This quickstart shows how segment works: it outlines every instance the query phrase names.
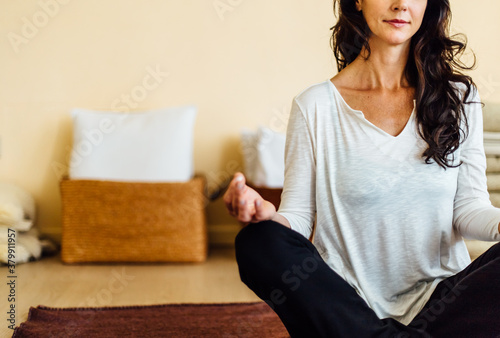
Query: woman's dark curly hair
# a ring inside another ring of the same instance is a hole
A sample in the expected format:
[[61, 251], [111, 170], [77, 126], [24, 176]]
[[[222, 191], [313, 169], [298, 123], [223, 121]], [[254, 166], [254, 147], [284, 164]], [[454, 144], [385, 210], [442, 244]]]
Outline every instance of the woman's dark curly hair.
[[[464, 105], [472, 102], [466, 102], [475, 86], [470, 76], [465, 75], [460, 71], [473, 69], [475, 63], [469, 67], [462, 63], [459, 59], [466, 49], [466, 38], [462, 35], [449, 36], [449, 28], [451, 17], [449, 0], [428, 0], [427, 6], [421, 27], [412, 38], [409, 56], [405, 71], [406, 77], [410, 84], [416, 88], [416, 109], [420, 135], [429, 146], [423, 154], [427, 164], [433, 160], [443, 168], [456, 167], [453, 154], [463, 140], [467, 137], [468, 129], [467, 117], [464, 113]], [[334, 12], [338, 8], [338, 22], [332, 29], [331, 45], [340, 71], [356, 59], [364, 46], [369, 58], [370, 48], [368, 41], [371, 33], [363, 16], [356, 8], [356, 0], [334, 0]], [[456, 84], [463, 83], [466, 89], [464, 93], [459, 93]]]

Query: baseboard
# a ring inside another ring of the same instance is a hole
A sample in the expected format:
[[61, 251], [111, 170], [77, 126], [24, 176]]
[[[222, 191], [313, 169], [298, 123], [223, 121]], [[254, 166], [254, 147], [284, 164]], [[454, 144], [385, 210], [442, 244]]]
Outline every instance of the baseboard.
[[209, 241], [210, 245], [217, 246], [234, 246], [234, 240], [241, 227], [239, 224], [221, 224], [219, 225], [210, 225], [208, 228], [208, 233]]
[[62, 233], [62, 228], [60, 227], [45, 227], [41, 228], [38, 228], [39, 231], [43, 238], [48, 238], [55, 242], [55, 243], [59, 244], [61, 243]]

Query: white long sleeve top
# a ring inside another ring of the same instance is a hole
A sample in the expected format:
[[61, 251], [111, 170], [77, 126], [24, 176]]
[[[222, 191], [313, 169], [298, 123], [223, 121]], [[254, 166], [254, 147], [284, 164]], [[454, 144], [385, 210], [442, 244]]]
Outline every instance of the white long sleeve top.
[[[440, 281], [461, 271], [471, 262], [463, 237], [484, 240], [500, 240], [498, 225], [500, 221], [500, 209], [491, 206], [486, 185], [486, 165], [482, 135], [482, 112], [480, 103], [464, 105], [469, 124], [469, 135], [454, 154], [456, 163], [463, 162], [458, 168], [443, 169], [435, 163], [426, 164], [421, 154], [428, 146], [418, 134], [414, 110], [404, 130], [395, 138], [365, 119], [363, 113], [348, 106], [332, 82], [329, 80], [309, 87], [294, 98], [287, 131], [285, 158], [285, 178], [281, 204], [277, 212], [288, 220], [292, 229], [309, 238], [316, 215], [314, 244], [327, 264], [351, 285], [380, 318], [393, 318], [407, 325], [423, 307]], [[480, 102], [476, 89], [471, 101]]]

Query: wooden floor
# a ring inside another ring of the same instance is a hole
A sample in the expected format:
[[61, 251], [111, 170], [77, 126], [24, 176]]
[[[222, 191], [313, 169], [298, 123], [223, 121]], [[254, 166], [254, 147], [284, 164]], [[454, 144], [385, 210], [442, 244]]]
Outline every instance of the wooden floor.
[[[54, 307], [78, 307], [143, 305], [173, 303], [251, 302], [260, 300], [240, 281], [233, 249], [225, 248], [211, 249], [207, 262], [199, 264], [156, 264], [138, 265], [134, 264], [122, 265], [70, 265], [62, 264], [59, 256], [46, 258], [36, 262], [21, 264], [16, 267], [16, 326], [26, 320], [30, 306], [44, 305]], [[7, 322], [9, 305], [8, 298], [9, 291], [7, 266], [0, 267], [2, 281], [0, 287], [0, 337], [10, 337], [13, 332], [6, 327], [10, 324]]]

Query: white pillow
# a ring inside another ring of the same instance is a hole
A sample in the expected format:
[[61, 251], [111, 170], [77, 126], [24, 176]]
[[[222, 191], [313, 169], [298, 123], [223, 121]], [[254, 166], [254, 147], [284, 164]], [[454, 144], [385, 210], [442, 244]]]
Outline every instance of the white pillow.
[[104, 112], [77, 108], [72, 110], [72, 114], [74, 126], [74, 139], [70, 162], [69, 175], [71, 179], [90, 179], [120, 181], [147, 182], [184, 182], [190, 180], [194, 174], [193, 163], [193, 130], [197, 109], [193, 106], [187, 106], [135, 113]]
[[258, 133], [250, 130], [245, 129], [241, 131], [240, 140], [241, 149], [243, 157], [244, 173], [248, 181], [255, 184], [255, 180], [256, 172], [258, 164], [258, 154], [257, 149], [258, 137]]
[[494, 132], [500, 132], [500, 103], [489, 102], [485, 102], [485, 105], [483, 109], [483, 120], [484, 130]]
[[247, 130], [241, 131], [241, 140], [245, 169], [245, 174], [249, 182], [259, 187], [282, 188], [284, 180], [284, 162], [285, 140], [285, 134], [279, 133], [265, 127], [259, 127], [258, 132], [252, 132]]

